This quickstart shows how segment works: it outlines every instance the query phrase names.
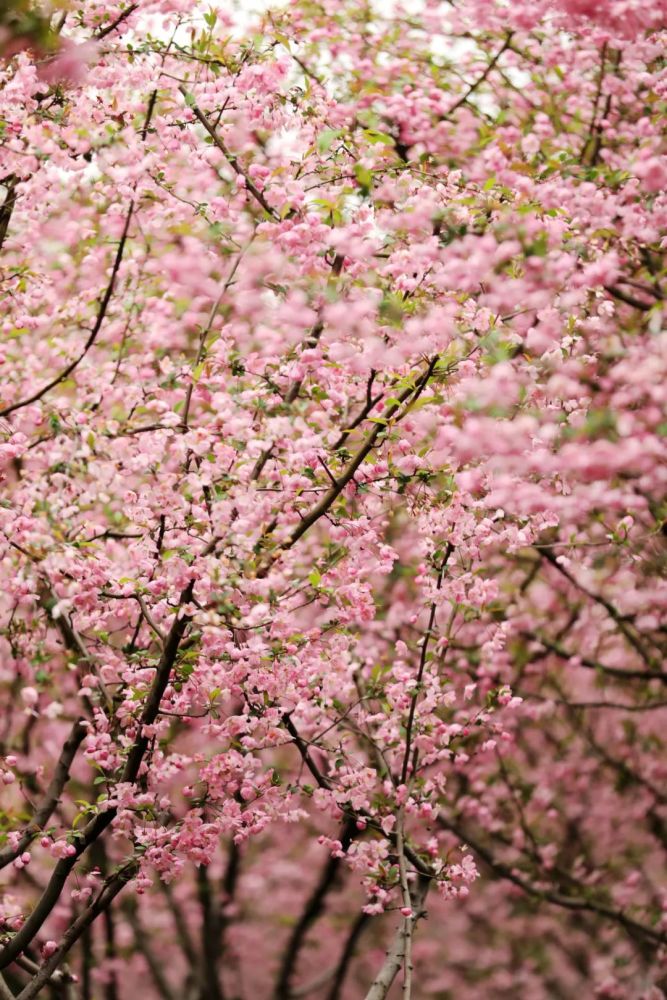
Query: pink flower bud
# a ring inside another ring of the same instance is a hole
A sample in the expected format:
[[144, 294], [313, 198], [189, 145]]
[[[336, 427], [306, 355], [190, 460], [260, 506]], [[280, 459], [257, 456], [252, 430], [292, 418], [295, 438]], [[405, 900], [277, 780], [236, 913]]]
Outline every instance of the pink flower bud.
[[33, 707], [38, 703], [39, 695], [36, 689], [32, 687], [26, 687], [21, 690], [21, 697], [26, 706]]

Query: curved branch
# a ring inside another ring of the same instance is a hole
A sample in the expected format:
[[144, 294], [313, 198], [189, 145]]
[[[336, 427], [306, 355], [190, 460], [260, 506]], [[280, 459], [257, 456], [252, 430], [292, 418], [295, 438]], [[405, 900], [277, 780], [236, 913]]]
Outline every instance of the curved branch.
[[228, 150], [224, 142], [184, 86], [178, 87], [186, 102], [199, 122], [204, 128], [236, 174], [243, 178], [246, 187], [264, 211], [276, 221], [280, 221], [280, 215], [266, 200], [263, 194], [256, 186], [245, 170], [241, 166], [236, 155]]
[[533, 884], [511, 867], [495, 858], [491, 851], [459, 826], [456, 822], [439, 817], [438, 822], [444, 828], [452, 832], [475, 852], [496, 875], [512, 883], [534, 898], [568, 910], [587, 912], [615, 921], [625, 928], [631, 936], [643, 938], [656, 947], [667, 942], [667, 934], [659, 932], [627, 916], [624, 912], [593, 901], [569, 896], [547, 889], [543, 889]]
[[95, 322], [87, 340], [80, 354], [72, 361], [53, 379], [30, 396], [8, 406], [0, 411], [0, 417], [4, 417], [19, 409], [38, 401], [52, 389], [66, 379], [79, 365], [95, 342], [105, 319], [113, 293], [118, 273], [123, 257], [135, 203], [131, 201], [126, 217], [123, 230], [116, 254], [110, 278], [100, 303]]
[[138, 863], [132, 860], [108, 880], [94, 902], [90, 904], [70, 926], [63, 936], [57, 949], [43, 965], [30, 983], [21, 992], [15, 1000], [33, 1000], [48, 981], [63, 959], [86, 929], [93, 923], [96, 918], [108, 908], [116, 897], [137, 872]]
[[15, 207], [17, 198], [16, 191], [16, 187], [18, 183], [18, 176], [11, 174], [2, 179], [1, 183], [6, 187], [6, 194], [3, 203], [0, 207], [0, 251], [4, 244], [13, 212]]
[[[58, 902], [69, 875], [81, 856], [111, 824], [117, 812], [116, 806], [94, 816], [74, 841], [75, 854], [59, 861], [55, 867], [48, 883], [35, 907], [20, 929], [0, 953], [0, 969], [4, 968], [17, 958], [34, 938]], [[149, 738], [144, 734], [145, 728], [154, 722], [158, 714], [161, 700], [168, 684], [180, 644], [190, 619], [182, 611], [183, 606], [189, 602], [195, 586], [192, 580], [181, 596], [179, 608], [167, 638], [151, 689], [138, 722], [138, 737], [129, 752], [120, 780], [124, 783], [133, 783], [138, 777], [143, 760], [149, 745]]]
[[30, 824], [24, 831], [16, 847], [12, 848], [7, 846], [0, 851], [0, 869], [9, 864], [27, 848], [34, 838], [46, 825], [57, 805], [65, 785], [69, 779], [71, 766], [77, 751], [86, 734], [82, 719], [76, 719], [64, 744], [51, 781], [42, 800], [35, 813]]
[[[279, 559], [281, 554], [291, 548], [329, 509], [353, 477], [365, 459], [375, 446], [380, 435], [385, 432], [387, 423], [395, 417], [399, 421], [409, 410], [409, 406], [416, 401], [426, 387], [438, 361], [437, 355], [429, 363], [427, 368], [414, 385], [408, 387], [398, 396], [394, 404], [387, 408], [383, 423], [377, 423], [366, 440], [331, 487], [322, 497], [320, 501], [304, 516], [285, 543], [278, 547], [258, 569], [256, 574], [258, 578], [265, 578], [275, 562]], [[401, 408], [406, 402], [408, 406], [400, 413]]]
[[[294, 927], [284, 950], [274, 992], [275, 1000], [281, 1000], [291, 995], [291, 982], [295, 973], [299, 956], [309, 930], [324, 910], [326, 897], [334, 884], [340, 868], [340, 858], [330, 856], [323, 868], [319, 879], [307, 901]], [[350, 816], [344, 823], [339, 837], [343, 850], [347, 850], [356, 831], [356, 824]]]
[[[388, 951], [383, 965], [366, 995], [365, 1000], [385, 1000], [396, 976], [404, 964], [406, 952], [406, 944], [413, 932], [417, 921], [424, 914], [423, 905], [431, 883], [427, 879], [421, 878], [412, 892], [412, 905], [413, 913], [411, 917], [402, 920], [395, 934], [393, 943]], [[409, 934], [404, 927], [404, 923], [409, 923]]]

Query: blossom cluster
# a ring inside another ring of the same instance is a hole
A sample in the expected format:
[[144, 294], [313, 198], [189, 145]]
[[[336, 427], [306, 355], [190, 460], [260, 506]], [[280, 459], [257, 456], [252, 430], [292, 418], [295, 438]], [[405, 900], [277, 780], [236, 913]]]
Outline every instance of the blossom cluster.
[[[664, 328], [667, 171], [664, 137], [666, 4], [618, 0], [359, 4], [351, 0], [293, 0], [244, 27], [238, 11], [179, 0], [81, 0], [51, 17], [49, 51], [13, 46], [0, 65], [0, 567], [0, 698], [1, 702], [0, 967], [12, 993], [27, 1000], [49, 983], [106, 981], [128, 999], [139, 981], [149, 997], [287, 996], [329, 967], [321, 996], [380, 996], [392, 960], [410, 985], [412, 943], [422, 996], [587, 996], [657, 1000], [666, 988], [667, 896], [659, 884], [666, 840], [664, 722], [667, 333]], [[319, 918], [329, 930], [308, 950], [305, 937]], [[352, 960], [362, 932], [370, 943]]]

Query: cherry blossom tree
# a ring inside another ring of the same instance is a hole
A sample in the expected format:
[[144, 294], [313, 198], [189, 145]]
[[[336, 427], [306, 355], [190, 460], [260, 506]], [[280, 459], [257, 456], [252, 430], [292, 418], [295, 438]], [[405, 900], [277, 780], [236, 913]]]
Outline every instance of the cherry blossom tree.
[[667, 335], [663, 329], [667, 237], [666, 0], [403, 0], [294, 0], [256, 15], [194, 0], [78, 0], [46, 8], [11, 2], [0, 16], [0, 482], [0, 697], [0, 998], [216, 1000], [388, 997], [656, 1000], [667, 995], [665, 605]]

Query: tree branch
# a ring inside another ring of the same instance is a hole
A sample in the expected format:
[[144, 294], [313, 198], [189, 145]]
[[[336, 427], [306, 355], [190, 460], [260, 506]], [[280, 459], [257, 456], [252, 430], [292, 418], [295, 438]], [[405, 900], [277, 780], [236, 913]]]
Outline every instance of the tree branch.
[[80, 354], [72, 361], [53, 379], [30, 396], [8, 406], [0, 411], [0, 417], [4, 417], [17, 410], [38, 401], [48, 392], [67, 378], [78, 366], [93, 345], [100, 331], [107, 313], [122, 260], [127, 240], [135, 202], [131, 201], [126, 217], [123, 230], [116, 254], [110, 278], [100, 303], [95, 322], [87, 340]]
[[[292, 980], [296, 970], [299, 956], [309, 930], [324, 910], [326, 897], [333, 886], [340, 869], [340, 858], [330, 856], [323, 868], [317, 883], [307, 901], [292, 931], [284, 950], [274, 991], [274, 1000], [282, 1000], [290, 996]], [[339, 836], [343, 850], [347, 850], [356, 831], [356, 824], [350, 817], [345, 820]]]
[[394, 981], [404, 962], [408, 937], [412, 935], [416, 922], [423, 914], [423, 905], [431, 883], [426, 879], [420, 878], [411, 895], [413, 914], [407, 920], [410, 924], [410, 932], [406, 935], [403, 920], [396, 931], [393, 943], [388, 952], [384, 963], [366, 995], [365, 1000], [385, 1000]]
[[459, 826], [455, 821], [441, 817], [437, 820], [441, 826], [451, 831], [477, 854], [496, 875], [513, 883], [534, 898], [569, 910], [593, 913], [619, 923], [633, 936], [639, 936], [657, 946], [667, 942], [667, 934], [655, 930], [634, 920], [621, 911], [589, 900], [577, 898], [536, 886], [525, 878], [515, 869], [495, 858], [491, 851]]
[[26, 849], [38, 833], [43, 830], [57, 805], [65, 785], [69, 779], [71, 766], [78, 749], [86, 734], [86, 730], [81, 719], [76, 719], [64, 744], [50, 783], [42, 801], [35, 812], [31, 822], [24, 831], [16, 847], [12, 848], [7, 846], [0, 850], [0, 869], [10, 863]]
[[11, 174], [2, 179], [0, 182], [6, 189], [6, 194], [2, 206], [0, 206], [0, 250], [2, 250], [8, 231], [9, 226], [16, 203], [17, 197], [16, 192], [16, 188], [18, 184], [18, 176]]
[[247, 173], [239, 163], [237, 155], [228, 150], [223, 141], [184, 86], [180, 86], [179, 89], [186, 102], [199, 122], [205, 129], [236, 174], [243, 178], [247, 189], [266, 213], [276, 221], [280, 221], [280, 215], [266, 200], [263, 194], [256, 186]]
[[510, 46], [512, 37], [512, 33], [508, 33], [505, 41], [495, 56], [494, 55], [486, 68], [474, 83], [470, 85], [466, 91], [446, 113], [442, 115], [441, 120], [445, 120], [448, 118], [467, 102], [469, 98], [488, 77], [497, 64], [499, 60], [504, 53]]
[[387, 423], [398, 414], [404, 403], [412, 404], [425, 388], [438, 360], [437, 356], [430, 361], [427, 369], [417, 381], [416, 385], [406, 389], [397, 397], [396, 402], [386, 409], [384, 423], [377, 423], [366, 440], [337, 479], [336, 485], [331, 487], [309, 513], [304, 516], [285, 543], [278, 548], [258, 569], [256, 574], [258, 578], [266, 577], [274, 563], [279, 559], [281, 554], [289, 549], [327, 512], [346, 486], [352, 479], [367, 456], [372, 450], [381, 434], [385, 432]]
[[[0, 969], [5, 968], [30, 944], [57, 903], [70, 873], [83, 853], [109, 827], [118, 810], [113, 807], [94, 816], [74, 840], [75, 854], [58, 862], [45, 889], [32, 912], [21, 927], [0, 953]], [[181, 595], [179, 607], [165, 644], [149, 694], [138, 722], [138, 736], [130, 750], [120, 779], [122, 783], [133, 783], [138, 776], [144, 756], [149, 746], [149, 739], [144, 734], [144, 728], [154, 722], [158, 714], [162, 697], [167, 686], [180, 644], [190, 619], [187, 615], [180, 613], [183, 605], [190, 602], [195, 584], [191, 581]]]
[[43, 964], [31, 982], [21, 991], [16, 1000], [33, 1000], [48, 981], [65, 956], [83, 933], [94, 921], [97, 917], [109, 907], [115, 898], [135, 875], [139, 864], [133, 859], [107, 881], [94, 902], [90, 903], [64, 934], [57, 949]]

